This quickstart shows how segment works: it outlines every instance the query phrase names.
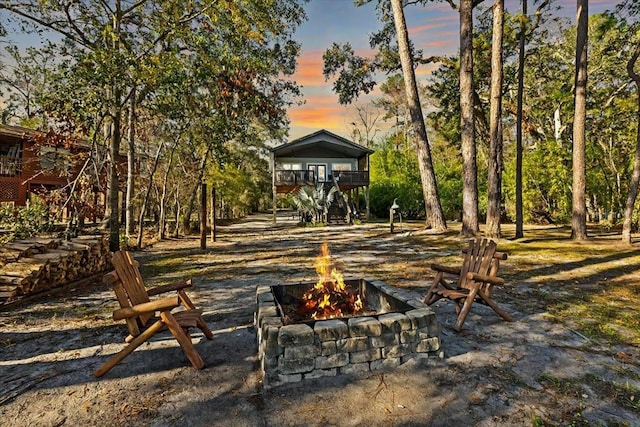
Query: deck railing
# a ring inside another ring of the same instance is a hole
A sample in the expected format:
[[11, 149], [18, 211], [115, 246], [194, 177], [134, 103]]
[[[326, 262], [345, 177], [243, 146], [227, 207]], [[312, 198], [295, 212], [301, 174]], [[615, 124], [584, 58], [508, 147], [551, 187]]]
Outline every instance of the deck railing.
[[275, 170], [275, 185], [303, 185], [314, 184], [316, 181], [314, 171], [308, 170]]
[[338, 181], [338, 185], [369, 185], [369, 171], [332, 171], [332, 174], [336, 179]]
[[0, 155], [0, 176], [11, 177], [20, 176], [22, 168], [22, 159], [18, 157], [5, 155]]
[[[280, 186], [289, 185], [312, 185], [318, 182], [313, 170], [275, 170], [275, 184]], [[369, 171], [331, 171], [331, 174], [328, 178], [328, 182], [332, 182], [331, 175], [337, 178], [339, 184], [350, 185], [369, 185]]]

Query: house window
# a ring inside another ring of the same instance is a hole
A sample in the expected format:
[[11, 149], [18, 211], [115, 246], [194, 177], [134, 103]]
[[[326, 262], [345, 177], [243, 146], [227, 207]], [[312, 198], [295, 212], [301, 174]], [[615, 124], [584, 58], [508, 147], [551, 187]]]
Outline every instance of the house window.
[[332, 171], [351, 171], [352, 169], [352, 164], [350, 163], [333, 163], [332, 166]]
[[70, 165], [69, 159], [70, 155], [70, 151], [68, 150], [55, 147], [45, 146], [40, 148], [39, 156], [40, 160], [40, 165], [43, 170], [47, 170], [66, 171]]
[[318, 182], [325, 182], [326, 180], [326, 171], [327, 165], [325, 164], [308, 164], [307, 169], [311, 172], [310, 175], [314, 176]]
[[300, 163], [284, 163], [280, 165], [280, 168], [283, 170], [302, 170], [302, 164]]

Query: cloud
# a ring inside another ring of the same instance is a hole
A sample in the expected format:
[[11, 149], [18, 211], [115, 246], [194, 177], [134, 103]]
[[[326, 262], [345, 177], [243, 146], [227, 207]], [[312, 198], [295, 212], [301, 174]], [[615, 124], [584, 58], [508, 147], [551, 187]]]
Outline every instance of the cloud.
[[306, 87], [315, 86], [324, 86], [326, 83], [323, 74], [323, 68], [322, 51], [314, 50], [302, 54], [298, 59], [296, 72], [294, 76], [295, 80], [300, 84]]
[[[295, 81], [305, 87], [322, 87], [331, 85], [331, 79], [326, 82], [323, 73], [323, 65], [324, 67], [323, 57], [324, 51], [320, 50], [309, 50], [301, 54], [297, 61], [297, 68], [294, 77]], [[376, 52], [369, 48], [355, 48], [356, 55], [368, 58], [373, 57]]]
[[339, 104], [336, 96], [318, 96], [314, 97], [307, 97], [306, 104], [301, 106], [293, 107], [289, 110], [289, 117], [293, 126], [321, 129], [321, 128], [332, 129], [340, 128], [344, 125], [345, 107]]

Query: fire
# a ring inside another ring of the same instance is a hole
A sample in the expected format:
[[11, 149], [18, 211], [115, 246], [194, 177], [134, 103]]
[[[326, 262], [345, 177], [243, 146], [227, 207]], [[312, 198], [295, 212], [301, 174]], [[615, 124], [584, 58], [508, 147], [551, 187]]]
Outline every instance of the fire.
[[326, 319], [358, 314], [364, 310], [365, 303], [358, 292], [353, 292], [344, 282], [343, 275], [333, 265], [327, 243], [323, 243], [321, 247], [321, 252], [315, 261], [315, 268], [318, 275], [318, 282], [302, 296], [302, 303], [298, 313], [315, 319]]

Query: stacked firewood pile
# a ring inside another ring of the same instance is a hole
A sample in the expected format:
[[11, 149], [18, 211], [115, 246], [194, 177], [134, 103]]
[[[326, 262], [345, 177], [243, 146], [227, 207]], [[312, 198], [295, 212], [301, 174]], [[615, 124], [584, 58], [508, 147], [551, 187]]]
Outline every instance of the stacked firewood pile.
[[109, 250], [108, 240], [100, 236], [80, 236], [69, 241], [56, 238], [35, 238], [10, 242], [0, 247], [0, 303], [52, 289], [92, 276], [105, 271], [111, 267], [111, 254]]

